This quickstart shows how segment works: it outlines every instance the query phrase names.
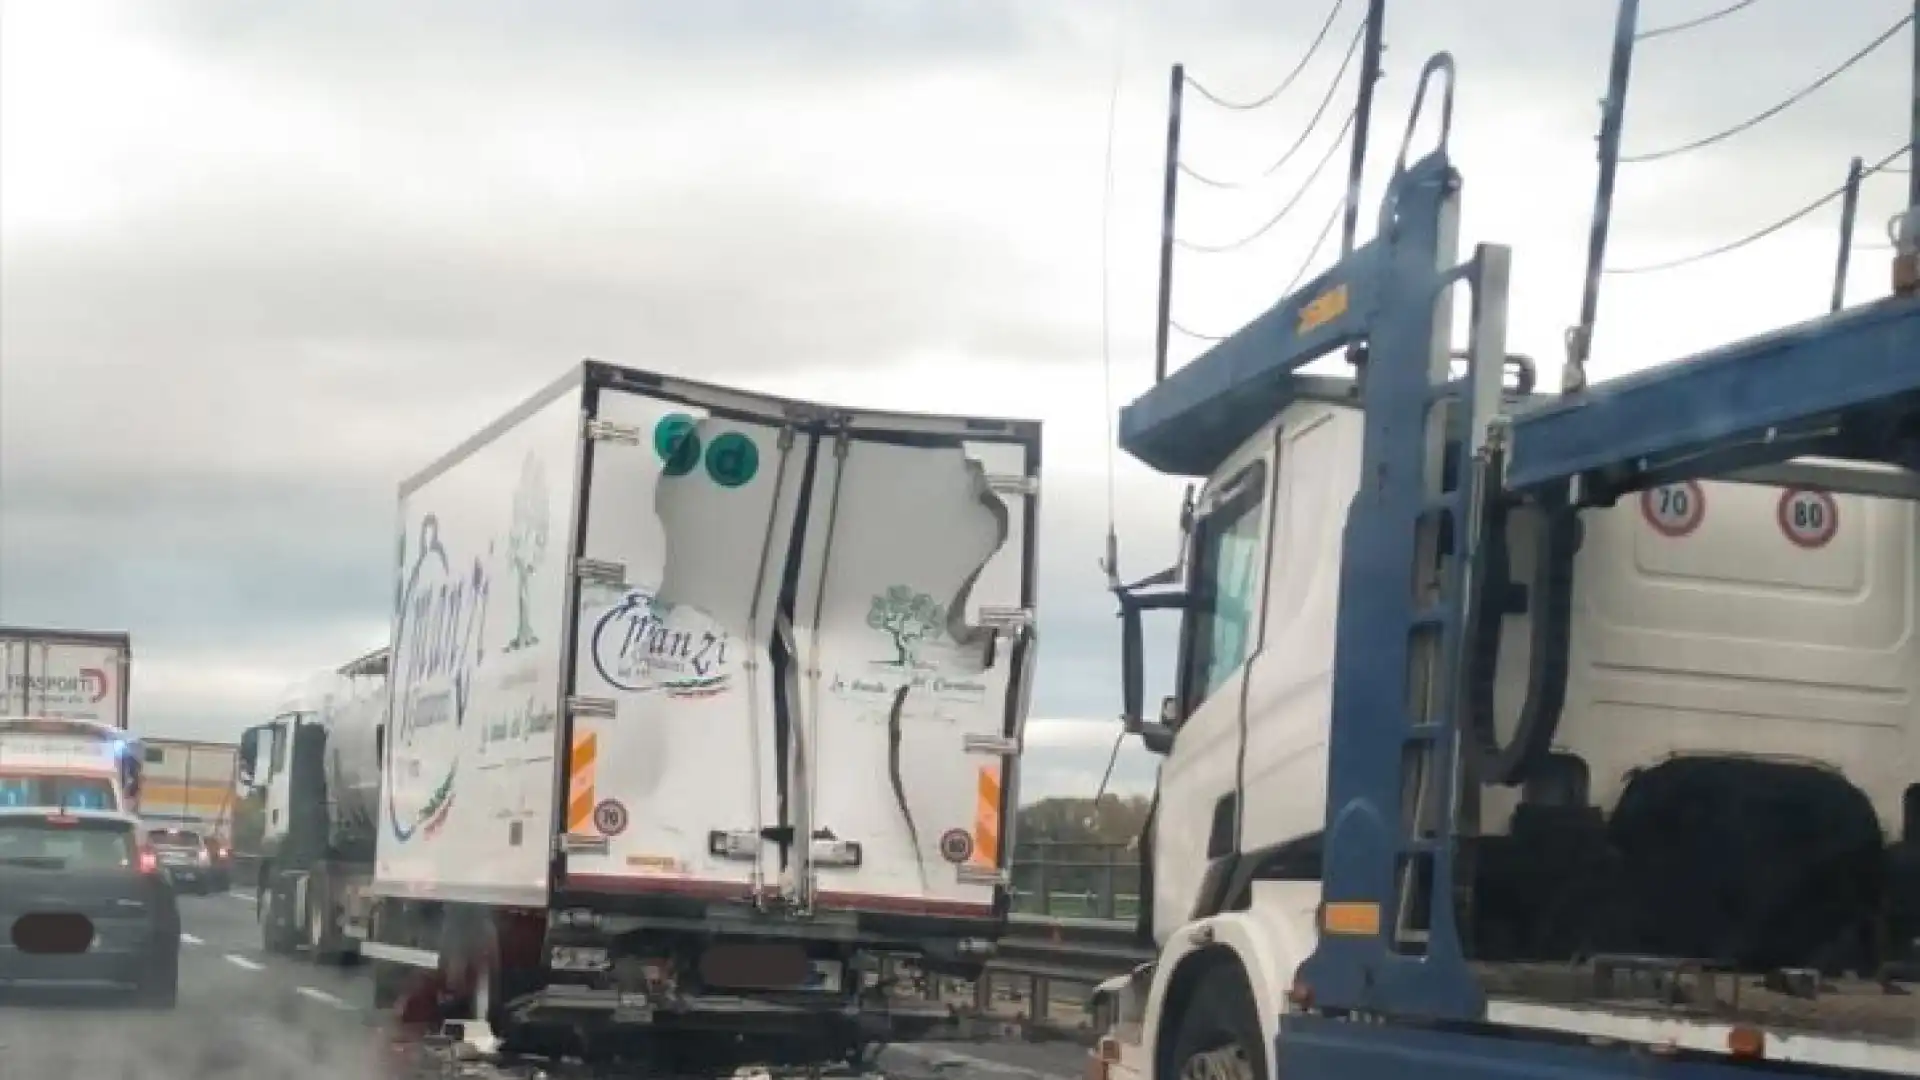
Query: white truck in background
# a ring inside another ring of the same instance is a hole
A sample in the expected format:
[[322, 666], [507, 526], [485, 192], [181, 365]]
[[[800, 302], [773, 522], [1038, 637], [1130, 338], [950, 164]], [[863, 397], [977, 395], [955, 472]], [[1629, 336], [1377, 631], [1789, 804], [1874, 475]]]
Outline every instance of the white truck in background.
[[123, 730], [129, 728], [130, 635], [120, 631], [87, 631], [0, 627], [0, 716], [91, 720]]
[[940, 1037], [955, 1030], [947, 1007], [894, 1000], [886, 981], [892, 957], [963, 978], [980, 972], [1005, 921], [1016, 771], [1036, 651], [1033, 619], [1040, 427], [1034, 422], [887, 413], [803, 404], [588, 361], [402, 487], [384, 709], [343, 724], [338, 690], [247, 733], [252, 775], [291, 822], [329, 798], [316, 773], [355, 773], [370, 753], [379, 762], [372, 877], [365, 904], [318, 912], [310, 873], [282, 859], [266, 868], [262, 922], [275, 944], [335, 931], [374, 963], [377, 998], [417, 1002], [428, 985], [442, 1018], [483, 1020], [512, 1044], [650, 1052], [667, 1065], [746, 1061], [816, 1064], [858, 1057], [875, 1043]]
[[139, 814], [149, 824], [191, 829], [207, 837], [230, 837], [235, 796], [237, 747], [233, 744], [191, 740], [142, 737], [140, 743], [145, 776]]

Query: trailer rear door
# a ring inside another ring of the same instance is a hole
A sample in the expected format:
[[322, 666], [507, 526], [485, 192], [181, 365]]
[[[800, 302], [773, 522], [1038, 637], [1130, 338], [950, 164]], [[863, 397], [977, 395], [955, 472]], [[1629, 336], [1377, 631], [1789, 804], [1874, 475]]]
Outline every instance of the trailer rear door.
[[1037, 425], [840, 411], [605, 368], [594, 406], [570, 724], [564, 847], [569, 888], [722, 899], [781, 896], [791, 904], [933, 915], [991, 916], [1004, 860], [1004, 823], [1032, 653], [1029, 626]]
[[802, 688], [796, 757], [806, 775], [807, 828], [815, 837], [806, 887], [818, 906], [937, 916], [992, 918], [1001, 881], [1015, 758], [1034, 653], [1031, 629], [1033, 498], [1037, 493], [1038, 443], [1013, 431], [974, 431], [970, 421], [853, 416], [843, 433], [827, 436], [819, 454], [798, 567], [796, 618]]

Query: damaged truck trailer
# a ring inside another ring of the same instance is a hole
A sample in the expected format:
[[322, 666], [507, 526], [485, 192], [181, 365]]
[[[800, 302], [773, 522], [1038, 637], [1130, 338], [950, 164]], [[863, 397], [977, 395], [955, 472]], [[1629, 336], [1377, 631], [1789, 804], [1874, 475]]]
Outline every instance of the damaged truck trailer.
[[353, 929], [389, 1002], [429, 972], [443, 1019], [481, 1019], [510, 1044], [637, 1047], [666, 1057], [819, 1063], [855, 1057], [874, 1043], [943, 1037], [955, 1030], [947, 1007], [890, 994], [895, 963], [970, 978], [990, 956], [1008, 909], [1007, 868], [1018, 759], [1036, 646], [1033, 618], [1040, 428], [1035, 422], [902, 414], [818, 406], [587, 362], [402, 486], [386, 717], [376, 741], [383, 791], [368, 919]]

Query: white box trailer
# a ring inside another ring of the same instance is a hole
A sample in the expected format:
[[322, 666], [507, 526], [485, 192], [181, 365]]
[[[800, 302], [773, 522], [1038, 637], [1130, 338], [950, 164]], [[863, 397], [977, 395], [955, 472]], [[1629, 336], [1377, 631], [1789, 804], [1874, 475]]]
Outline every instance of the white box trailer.
[[140, 809], [142, 819], [152, 825], [190, 829], [211, 837], [229, 837], [236, 787], [236, 745], [231, 743], [145, 737], [140, 740], [144, 771]]
[[131, 658], [130, 635], [117, 631], [87, 631], [0, 627], [0, 716], [38, 717], [92, 720], [125, 730], [128, 726], [129, 679]]
[[824, 1061], [878, 1040], [926, 1034], [944, 1005], [915, 1016], [886, 1003], [881, 957], [905, 953], [927, 969], [977, 973], [1003, 924], [1017, 763], [1035, 651], [1033, 619], [1040, 427], [1033, 422], [875, 412], [796, 402], [588, 362], [403, 486], [375, 892], [382, 895], [363, 954], [454, 976], [451, 993], [496, 1026], [606, 1022], [616, 1027], [767, 1036], [759, 1054]]

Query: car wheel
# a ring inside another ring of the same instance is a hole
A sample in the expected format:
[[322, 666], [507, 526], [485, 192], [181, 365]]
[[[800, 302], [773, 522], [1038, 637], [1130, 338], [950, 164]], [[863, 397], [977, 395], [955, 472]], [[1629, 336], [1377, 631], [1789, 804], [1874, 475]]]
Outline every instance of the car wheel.
[[138, 984], [136, 990], [136, 1003], [142, 1007], [161, 1009], [172, 1009], [177, 1005], [178, 991], [178, 952], [154, 958]]

